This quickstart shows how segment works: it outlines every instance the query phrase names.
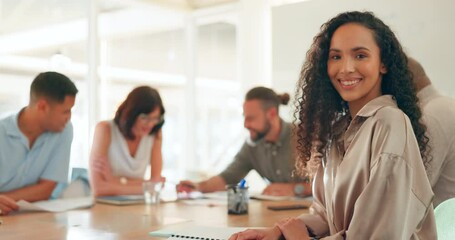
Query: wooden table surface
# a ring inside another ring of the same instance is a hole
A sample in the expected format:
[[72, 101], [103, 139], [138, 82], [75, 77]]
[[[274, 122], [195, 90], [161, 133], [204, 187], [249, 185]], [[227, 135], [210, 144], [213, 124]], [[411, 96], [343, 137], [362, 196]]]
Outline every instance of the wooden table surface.
[[295, 204], [295, 201], [275, 202], [250, 200], [249, 205], [249, 213], [244, 215], [227, 215], [227, 206], [216, 206], [212, 207], [200, 205], [190, 205], [180, 202], [161, 203], [158, 207], [140, 204], [141, 205], [118, 206], [102, 204], [97, 204], [89, 209], [74, 210], [60, 213], [39, 212], [19, 213], [1, 217], [3, 223], [0, 227], [0, 239], [29, 239], [33, 240], [52, 239], [84, 240], [89, 239], [165, 239], [148, 236], [148, 232], [171, 226], [178, 226], [178, 224], [223, 227], [266, 227], [271, 226], [279, 219], [296, 216], [309, 211], [307, 209], [279, 211], [273, 211], [266, 208], [271, 205]]

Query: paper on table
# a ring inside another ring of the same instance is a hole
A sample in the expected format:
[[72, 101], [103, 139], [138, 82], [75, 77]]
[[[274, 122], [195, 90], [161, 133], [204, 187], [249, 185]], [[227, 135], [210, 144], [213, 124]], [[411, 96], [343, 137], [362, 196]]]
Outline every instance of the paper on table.
[[114, 196], [101, 196], [96, 198], [96, 201], [100, 203], [104, 203], [116, 205], [124, 205], [139, 204], [143, 204], [144, 202], [144, 195], [118, 195]]
[[183, 204], [184, 203], [188, 205], [203, 205], [212, 207], [213, 206], [226, 206], [227, 204], [227, 200], [215, 199], [196, 199], [192, 200], [183, 200]]
[[227, 201], [227, 191], [216, 191], [218, 192], [205, 193], [203, 194], [203, 198], [214, 199], [223, 200]]
[[[252, 193], [250, 196], [251, 199], [263, 200], [274, 201], [279, 201], [292, 200], [296, 199], [295, 197], [291, 196], [282, 196], [266, 195], [259, 193]], [[225, 191], [217, 191], [219, 192], [205, 193], [203, 194], [203, 198], [205, 199], [218, 200], [223, 200], [227, 202], [227, 192]]]
[[225, 191], [220, 191], [218, 192], [207, 193], [201, 194], [202, 198], [193, 199], [189, 200], [182, 200], [183, 203], [190, 205], [195, 205], [216, 206], [226, 206], [227, 204], [227, 192]]
[[233, 234], [245, 230], [245, 228], [237, 227], [217, 227], [195, 226], [187, 226], [183, 227], [167, 228], [155, 231], [149, 233], [150, 236], [165, 237], [170, 237], [167, 239], [186, 239], [190, 238], [194, 239], [197, 237], [200, 239], [227, 239]]
[[74, 209], [85, 208], [91, 207], [94, 203], [93, 198], [91, 197], [85, 197], [81, 198], [75, 198], [61, 199], [42, 201], [35, 202], [31, 203], [24, 200], [21, 200], [16, 203], [19, 205], [19, 211], [40, 211], [57, 212], [61, 212]]
[[260, 200], [275, 201], [282, 201], [295, 199], [295, 197], [287, 196], [275, 196], [271, 195], [257, 194], [253, 194], [249, 196], [251, 197], [249, 198], [254, 199]]

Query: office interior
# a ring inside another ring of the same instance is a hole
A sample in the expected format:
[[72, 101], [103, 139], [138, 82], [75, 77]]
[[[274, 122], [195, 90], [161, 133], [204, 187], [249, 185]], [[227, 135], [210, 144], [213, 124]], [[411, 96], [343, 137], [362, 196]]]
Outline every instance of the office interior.
[[[217, 173], [229, 164], [248, 135], [243, 126], [242, 105], [245, 92], [252, 87], [260, 85], [271, 87], [278, 93], [287, 92], [293, 97], [301, 66], [310, 45], [321, 24], [342, 11], [351, 10], [371, 10], [394, 30], [408, 54], [420, 61], [436, 87], [444, 94], [455, 97], [455, 83], [452, 72], [455, 65], [455, 29], [454, 3], [449, 0], [430, 1], [423, 0], [201, 0], [0, 0], [0, 117], [16, 112], [28, 103], [30, 82], [41, 71], [59, 71], [74, 80], [79, 90], [72, 117], [74, 129], [70, 166], [87, 168], [94, 127], [98, 121], [113, 118], [116, 109], [130, 90], [139, 85], [148, 85], [158, 89], [163, 99], [166, 110], [163, 140], [164, 175], [171, 183], [183, 178], [202, 179]], [[287, 121], [293, 121], [294, 108], [292, 98], [290, 104], [281, 108], [280, 116]]]

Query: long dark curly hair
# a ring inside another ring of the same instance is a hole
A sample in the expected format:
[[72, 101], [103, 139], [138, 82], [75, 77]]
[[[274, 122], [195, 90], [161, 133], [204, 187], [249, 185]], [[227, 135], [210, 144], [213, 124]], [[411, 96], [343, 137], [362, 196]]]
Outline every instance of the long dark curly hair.
[[421, 113], [416, 95], [416, 91], [412, 81], [412, 76], [407, 66], [407, 57], [395, 35], [390, 28], [370, 12], [363, 12], [353, 11], [339, 14], [321, 26], [321, 32], [314, 37], [312, 45], [306, 55], [306, 60], [302, 67], [296, 93], [296, 108], [295, 115], [297, 128], [295, 133], [297, 138], [298, 160], [296, 164], [296, 170], [298, 174], [307, 174], [307, 165], [313, 150], [325, 155], [328, 146], [333, 138], [334, 126], [341, 118], [349, 114], [348, 105], [332, 85], [327, 72], [327, 64], [331, 39], [335, 31], [341, 26], [348, 23], [357, 23], [371, 30], [376, 43], [380, 49], [381, 60], [388, 72], [382, 76], [382, 94], [389, 94], [393, 96], [398, 106], [410, 119], [418, 143], [425, 168], [428, 167], [429, 160], [427, 156], [427, 149], [428, 139], [425, 135], [426, 129], [425, 125], [421, 123]]

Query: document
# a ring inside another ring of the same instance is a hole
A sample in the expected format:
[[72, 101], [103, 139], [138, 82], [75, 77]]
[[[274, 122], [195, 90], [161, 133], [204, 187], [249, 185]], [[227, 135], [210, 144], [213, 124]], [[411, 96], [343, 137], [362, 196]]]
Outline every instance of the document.
[[203, 198], [210, 199], [224, 200], [227, 201], [227, 191], [216, 191], [218, 192], [205, 193], [203, 194]]
[[237, 227], [219, 227], [197, 226], [186, 226], [179, 228], [166, 228], [161, 230], [155, 231], [149, 233], [150, 236], [161, 237], [168, 237], [169, 240], [192, 239], [200, 239], [223, 240], [227, 239], [233, 234], [244, 230], [247, 228]]
[[144, 204], [144, 195], [119, 195], [115, 196], [105, 196], [97, 197], [96, 200], [97, 202], [115, 205], [123, 205], [140, 204]]
[[[274, 201], [296, 200], [296, 197], [290, 196], [283, 196], [265, 195], [258, 192], [254, 192], [256, 193], [250, 193], [250, 198], [253, 199], [259, 200]], [[204, 199], [208, 199], [225, 200], [227, 203], [227, 191], [217, 191], [219, 192], [206, 193], [202, 194]]]
[[227, 200], [213, 199], [196, 199], [192, 200], [182, 200], [182, 202], [188, 205], [197, 205], [213, 207], [218, 206], [227, 206]]
[[39, 201], [31, 203], [24, 200], [21, 200], [16, 203], [19, 205], [19, 212], [28, 211], [38, 211], [57, 212], [61, 212], [74, 209], [87, 208], [93, 206], [94, 202], [92, 197], [84, 197], [82, 198], [73, 198], [61, 199], [51, 200]]
[[249, 198], [254, 199], [260, 200], [273, 201], [280, 201], [291, 200], [295, 199], [295, 197], [289, 196], [275, 196], [271, 195], [257, 194], [253, 194], [249, 196], [251, 197]]
[[188, 205], [199, 205], [212, 207], [215, 206], [226, 206], [227, 204], [227, 192], [225, 191], [218, 191], [220, 192], [205, 193], [201, 193], [199, 197], [185, 200], [180, 200], [184, 203]]
[[310, 202], [310, 205], [313, 200], [312, 196], [305, 197], [301, 198], [302, 197], [288, 196], [282, 196], [266, 195], [259, 193], [254, 193], [250, 195], [251, 200], [252, 199], [270, 201], [297, 201], [302, 202], [300, 201], [306, 202]]

